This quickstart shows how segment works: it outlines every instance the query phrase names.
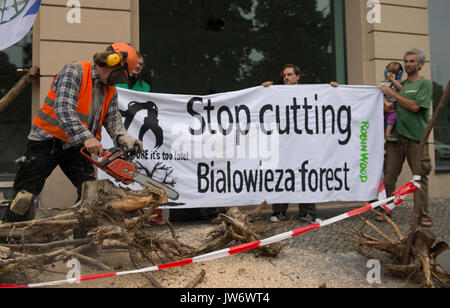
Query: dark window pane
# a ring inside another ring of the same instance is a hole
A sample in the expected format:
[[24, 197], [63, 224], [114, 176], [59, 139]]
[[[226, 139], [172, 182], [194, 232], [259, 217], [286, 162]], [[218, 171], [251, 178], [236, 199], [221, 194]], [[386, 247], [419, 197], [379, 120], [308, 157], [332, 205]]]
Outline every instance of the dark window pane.
[[[31, 84], [0, 114], [0, 147], [1, 151], [0, 160], [0, 181], [8, 174], [14, 174], [16, 171], [13, 161], [24, 154], [26, 146], [26, 141], [31, 125]], [[22, 40], [16, 44], [0, 52], [0, 97], [3, 97], [26, 72], [17, 72], [18, 68], [31, 68], [31, 55], [32, 47], [31, 30], [30, 33]]]
[[302, 70], [302, 83], [327, 83], [336, 79], [336, 65], [333, 10], [329, 0], [312, 1], [308, 0], [240, 0], [228, 1], [206, 0], [157, 0], [153, 1], [140, 1], [140, 46], [146, 62], [146, 76], [155, 92], [195, 94], [206, 94], [236, 90], [258, 85], [267, 80], [279, 81], [280, 68], [286, 63], [298, 64]]
[[[450, 20], [447, 15], [450, 10], [450, 1], [446, 0], [434, 0], [429, 2], [430, 37], [431, 53], [431, 64], [432, 78], [434, 86], [434, 95], [433, 99], [434, 109], [439, 104], [446, 86], [449, 80], [450, 63], [450, 59], [448, 55], [450, 48], [450, 42], [448, 39], [448, 29], [450, 29]], [[434, 129], [434, 137], [436, 156], [436, 172], [450, 172], [450, 105], [448, 101], [440, 114]]]

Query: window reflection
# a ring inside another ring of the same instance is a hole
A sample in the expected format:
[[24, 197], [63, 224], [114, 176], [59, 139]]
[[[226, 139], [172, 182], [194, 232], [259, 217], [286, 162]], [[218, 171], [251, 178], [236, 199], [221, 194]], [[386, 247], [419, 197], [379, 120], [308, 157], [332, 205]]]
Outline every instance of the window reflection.
[[[0, 147], [1, 151], [0, 160], [0, 180], [8, 180], [16, 171], [13, 161], [24, 154], [26, 146], [26, 141], [31, 125], [31, 86], [28, 86], [0, 115]], [[0, 52], [0, 97], [3, 97], [26, 72], [17, 70], [23, 68], [30, 68], [32, 59], [32, 38], [31, 31], [26, 37], [16, 44]]]
[[147, 64], [147, 77], [155, 92], [192, 94], [205, 94], [217, 92], [225, 92], [255, 86], [266, 80], [278, 80], [280, 68], [287, 63], [297, 63], [302, 69], [302, 83], [326, 83], [335, 79], [334, 32], [332, 11], [329, 0], [306, 1], [292, 0], [235, 0], [231, 1], [201, 0], [180, 1], [176, 0], [157, 0], [149, 2], [140, 1], [140, 45]]
[[[433, 99], [434, 109], [439, 104], [448, 81], [449, 81], [450, 61], [448, 54], [450, 47], [450, 42], [448, 39], [448, 29], [450, 29], [450, 21], [447, 16], [450, 11], [450, 1], [446, 0], [434, 0], [429, 2], [430, 37], [431, 53], [431, 66], [432, 78], [434, 86], [434, 95]], [[434, 138], [436, 157], [436, 172], [450, 172], [450, 105], [447, 101], [446, 107], [441, 112], [434, 129]]]

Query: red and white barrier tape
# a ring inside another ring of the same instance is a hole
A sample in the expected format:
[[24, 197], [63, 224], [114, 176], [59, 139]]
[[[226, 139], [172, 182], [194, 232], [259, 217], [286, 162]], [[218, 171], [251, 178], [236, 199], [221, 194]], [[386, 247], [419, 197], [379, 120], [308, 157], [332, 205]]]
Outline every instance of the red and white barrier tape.
[[[394, 192], [393, 196], [364, 206], [359, 208], [312, 225], [307, 226], [294, 230], [273, 236], [262, 240], [235, 246], [195, 257], [187, 259], [150, 267], [135, 270], [111, 273], [98, 274], [63, 280], [25, 285], [0, 285], [0, 288], [34, 288], [61, 285], [97, 279], [120, 276], [157, 271], [164, 269], [183, 266], [195, 263], [209, 261], [221, 258], [278, 242], [291, 238], [315, 229], [326, 226], [363, 213], [367, 212], [380, 206], [389, 212], [401, 203], [406, 195], [412, 193], [421, 186], [414, 179], [414, 181], [409, 182]], [[383, 193], [384, 185], [379, 190], [379, 195]]]

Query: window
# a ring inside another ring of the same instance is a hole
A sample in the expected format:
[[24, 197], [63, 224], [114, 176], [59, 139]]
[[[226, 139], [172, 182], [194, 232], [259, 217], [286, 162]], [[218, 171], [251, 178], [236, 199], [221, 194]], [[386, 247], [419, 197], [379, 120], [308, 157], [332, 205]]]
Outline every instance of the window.
[[151, 83], [152, 91], [166, 93], [178, 93], [203, 95], [220, 92], [227, 92], [255, 86], [267, 80], [279, 81], [280, 68], [285, 64], [290, 63], [299, 65], [302, 71], [301, 83], [327, 83], [335, 79], [342, 83], [346, 82], [345, 66], [343, 0], [232, 0], [228, 1], [206, 0], [156, 0], [152, 1], [140, 1], [140, 49], [145, 61], [144, 78]]
[[[450, 29], [450, 21], [447, 16], [450, 11], [450, 1], [446, 0], [434, 0], [429, 2], [430, 37], [431, 53], [431, 66], [432, 78], [434, 86], [434, 95], [433, 99], [434, 109], [439, 104], [446, 86], [449, 80], [450, 62], [448, 54], [450, 47], [450, 42], [448, 39], [448, 29]], [[450, 172], [450, 105], [447, 101], [444, 108], [441, 112], [434, 128], [434, 140], [436, 156], [436, 173]]]
[[[16, 169], [13, 161], [23, 155], [25, 151], [27, 138], [31, 125], [31, 86], [28, 86], [4, 111], [0, 113], [0, 147], [1, 151], [0, 160], [0, 180], [9, 180], [13, 179]], [[25, 73], [17, 70], [23, 68], [30, 68], [32, 60], [32, 32], [30, 31], [28, 35], [18, 43], [0, 52], [0, 97], [3, 97]]]

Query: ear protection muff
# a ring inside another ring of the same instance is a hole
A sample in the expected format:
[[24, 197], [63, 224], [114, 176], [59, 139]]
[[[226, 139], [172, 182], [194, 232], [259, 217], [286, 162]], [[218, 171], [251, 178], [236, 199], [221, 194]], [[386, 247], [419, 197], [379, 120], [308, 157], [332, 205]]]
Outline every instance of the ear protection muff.
[[117, 65], [123, 61], [122, 67], [123, 66], [127, 68], [128, 68], [127, 58], [128, 56], [128, 52], [122, 51], [120, 51], [120, 55], [118, 52], [114, 52], [112, 53], [107, 57], [106, 64], [109, 67], [113, 67]]
[[107, 53], [106, 58], [102, 64], [113, 69], [109, 74], [107, 83], [110, 85], [120, 83], [128, 83], [130, 76], [130, 70], [134, 69], [137, 63], [137, 55], [135, 50], [130, 46], [126, 44], [122, 43], [114, 43], [107, 48], [106, 51]]
[[[106, 60], [106, 65], [109, 67], [115, 67], [120, 64], [122, 64], [117, 68], [112, 72], [122, 71], [126, 73], [126, 79], [130, 78], [130, 74], [128, 70], [128, 64], [127, 62], [128, 52], [124, 51], [120, 51], [118, 52], [113, 52], [109, 55], [108, 56]], [[109, 79], [112, 75], [111, 73], [108, 78]], [[124, 82], [128, 80], [123, 80]], [[109, 83], [114, 83], [110, 81]]]
[[117, 65], [121, 62], [121, 58], [119, 54], [117, 53], [113, 53], [109, 55], [106, 60], [106, 65], [109, 67], [113, 67]]
[[395, 80], [400, 80], [403, 75], [403, 68], [401, 64], [397, 62], [392, 62], [388, 64], [385, 69], [384, 75], [385, 79], [386, 77], [387, 79], [388, 69], [391, 64], [398, 64], [400, 67], [400, 69], [395, 78], [397, 79]]

